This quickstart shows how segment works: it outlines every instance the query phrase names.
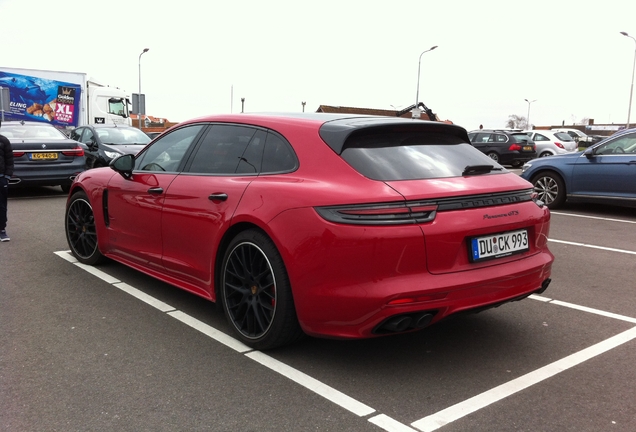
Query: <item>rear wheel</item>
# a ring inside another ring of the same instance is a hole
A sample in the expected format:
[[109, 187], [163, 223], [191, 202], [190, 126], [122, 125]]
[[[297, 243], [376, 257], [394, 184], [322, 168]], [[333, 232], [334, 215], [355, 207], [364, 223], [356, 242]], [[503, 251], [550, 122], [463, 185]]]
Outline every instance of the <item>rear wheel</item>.
[[566, 197], [566, 193], [564, 184], [561, 178], [557, 174], [549, 172], [541, 173], [532, 178], [532, 183], [534, 186], [534, 190], [538, 195], [538, 199], [545, 203], [548, 208], [552, 209], [564, 204]]
[[220, 293], [220, 300], [229, 323], [244, 343], [256, 349], [270, 349], [293, 342], [303, 335], [297, 320], [290, 283], [283, 261], [273, 242], [264, 234], [257, 230], [248, 230], [238, 234], [229, 245], [222, 263]]
[[496, 162], [499, 162], [499, 155], [495, 152], [490, 152], [486, 155]]
[[546, 152], [541, 153], [539, 156], [541, 158], [545, 157], [552, 156], [552, 153], [546, 151]]
[[85, 193], [83, 192], [77, 192], [71, 198], [67, 206], [65, 218], [65, 227], [67, 240], [73, 254], [81, 263], [89, 265], [94, 265], [105, 259], [98, 249], [97, 234], [93, 210]]

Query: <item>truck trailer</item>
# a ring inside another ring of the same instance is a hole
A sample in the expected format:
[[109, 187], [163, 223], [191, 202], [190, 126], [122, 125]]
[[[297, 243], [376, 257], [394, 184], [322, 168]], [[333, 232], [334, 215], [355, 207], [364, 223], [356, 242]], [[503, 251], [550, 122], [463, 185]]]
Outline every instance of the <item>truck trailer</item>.
[[129, 114], [130, 98], [126, 92], [118, 88], [103, 85], [90, 79], [86, 73], [0, 67], [0, 87], [9, 88], [9, 110], [2, 113], [4, 120], [46, 122], [64, 130], [90, 124], [113, 124], [132, 125]]

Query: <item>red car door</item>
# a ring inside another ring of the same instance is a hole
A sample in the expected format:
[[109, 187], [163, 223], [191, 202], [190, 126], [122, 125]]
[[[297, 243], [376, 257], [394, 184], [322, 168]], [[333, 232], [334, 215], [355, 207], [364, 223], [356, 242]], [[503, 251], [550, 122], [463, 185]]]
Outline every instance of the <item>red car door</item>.
[[179, 128], [167, 133], [147, 147], [136, 157], [135, 168], [130, 179], [119, 175], [113, 176], [108, 186], [108, 213], [109, 253], [118, 256], [119, 258], [152, 270], [163, 271], [161, 259], [163, 254], [162, 235], [162, 212], [167, 190], [184, 165], [188, 151], [206, 126], [205, 124], [195, 124]]
[[177, 174], [159, 173], [135, 173], [131, 179], [125, 179], [119, 175], [113, 176], [108, 186], [109, 244], [110, 248], [109, 252], [116, 255], [125, 260], [160, 270], [161, 266], [162, 247], [161, 236], [161, 213], [165, 196], [164, 192], [175, 178]]
[[195, 151], [188, 166], [171, 184], [167, 191], [162, 218], [163, 264], [167, 271], [194, 285], [193, 290], [202, 289], [209, 293], [199, 293], [205, 296], [213, 296], [213, 268], [219, 240], [231, 222], [232, 217], [249, 183], [257, 176], [266, 135], [264, 131], [242, 126], [221, 124], [212, 126]]

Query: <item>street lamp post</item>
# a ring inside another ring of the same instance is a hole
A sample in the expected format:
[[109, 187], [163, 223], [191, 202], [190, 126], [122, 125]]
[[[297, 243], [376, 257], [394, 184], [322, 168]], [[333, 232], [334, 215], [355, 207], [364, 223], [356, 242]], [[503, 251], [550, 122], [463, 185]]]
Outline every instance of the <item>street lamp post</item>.
[[527, 122], [526, 129], [530, 129], [531, 128], [530, 121], [530, 107], [531, 103], [535, 102], [536, 100], [529, 101], [528, 99], [524, 99], [528, 104]]
[[303, 114], [305, 112], [305, 108], [306, 102], [304, 101], [301, 102], [302, 106], [302, 110]]
[[418, 64], [417, 88], [416, 93], [416, 97], [414, 110], [413, 117], [415, 117], [415, 111], [418, 110], [419, 96], [420, 79], [420, 75], [421, 59], [423, 54], [431, 51], [437, 48], [439, 46], [434, 46], [429, 49], [422, 52], [419, 57]]
[[139, 128], [141, 131], [142, 127], [142, 119], [141, 110], [142, 112], [141, 105], [141, 101], [142, 97], [141, 90], [141, 56], [145, 53], [149, 51], [149, 48], [144, 48], [142, 52], [140, 53], [139, 58], [138, 64], [139, 70], [139, 87], [138, 104]]
[[634, 62], [633, 66], [630, 93], [628, 112], [627, 120], [626, 129], [629, 129], [630, 125], [630, 119], [632, 100], [634, 81], [634, 72], [636, 69], [636, 39], [628, 34], [627, 32], [619, 32], [623, 35], [632, 39], [635, 43]]

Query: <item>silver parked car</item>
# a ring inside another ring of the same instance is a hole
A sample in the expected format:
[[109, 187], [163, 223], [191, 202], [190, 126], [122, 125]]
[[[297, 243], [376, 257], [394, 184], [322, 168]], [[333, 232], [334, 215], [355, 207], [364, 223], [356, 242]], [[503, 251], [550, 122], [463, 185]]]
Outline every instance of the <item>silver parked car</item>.
[[542, 157], [551, 156], [559, 154], [566, 154], [578, 151], [578, 144], [568, 133], [545, 130], [532, 130], [528, 131], [524, 131], [534, 142], [536, 146], [536, 150], [538, 157]]

